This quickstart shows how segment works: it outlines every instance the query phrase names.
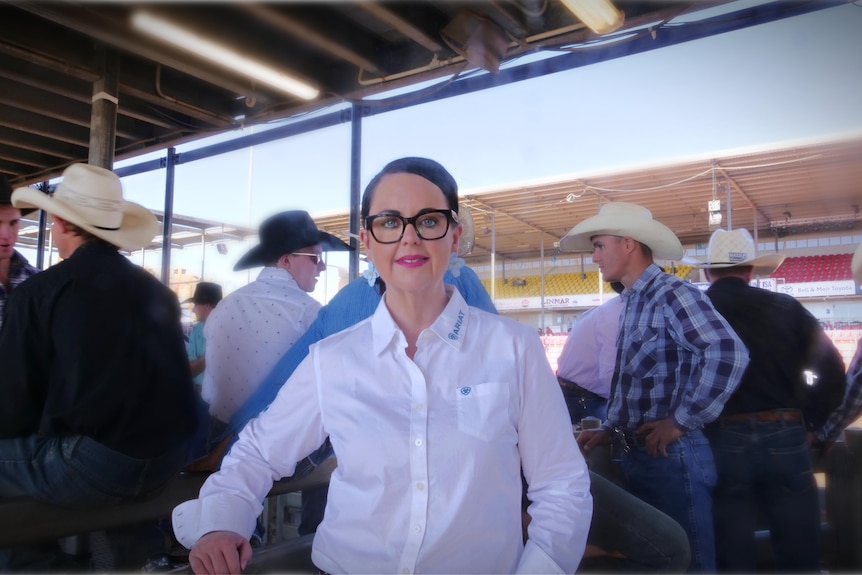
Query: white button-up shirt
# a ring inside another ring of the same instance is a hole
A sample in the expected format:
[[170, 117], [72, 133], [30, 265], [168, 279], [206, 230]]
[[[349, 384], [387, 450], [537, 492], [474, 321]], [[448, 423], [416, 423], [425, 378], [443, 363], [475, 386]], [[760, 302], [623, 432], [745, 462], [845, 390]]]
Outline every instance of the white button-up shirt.
[[557, 375], [605, 398], [609, 397], [617, 353], [616, 343], [621, 313], [624, 307], [623, 299], [617, 296], [585, 313], [575, 322], [558, 359]]
[[256, 389], [281, 356], [302, 335], [317, 316], [321, 304], [300, 288], [292, 276], [284, 269], [266, 266], [254, 281], [235, 291], [220, 301], [207, 320], [204, 327], [206, 342], [206, 366], [202, 388], [202, 397], [210, 406], [210, 413], [222, 422], [228, 422], [233, 414]]
[[[573, 437], [566, 406], [537, 334], [525, 325], [469, 307], [450, 286], [450, 302], [434, 324], [420, 335], [413, 361], [406, 355], [406, 340], [382, 301], [372, 317], [316, 344], [267, 410], [250, 422], [222, 464], [201, 489], [200, 498], [179, 505], [172, 516], [177, 539], [188, 548], [210, 530], [230, 530], [249, 537], [272, 481], [292, 474], [296, 463], [330, 437], [339, 463], [331, 478], [326, 513], [314, 539], [312, 559], [317, 567], [329, 573], [573, 573], [583, 555], [593, 507], [586, 465]], [[521, 527], [521, 468], [529, 485], [529, 541], [524, 546]]]

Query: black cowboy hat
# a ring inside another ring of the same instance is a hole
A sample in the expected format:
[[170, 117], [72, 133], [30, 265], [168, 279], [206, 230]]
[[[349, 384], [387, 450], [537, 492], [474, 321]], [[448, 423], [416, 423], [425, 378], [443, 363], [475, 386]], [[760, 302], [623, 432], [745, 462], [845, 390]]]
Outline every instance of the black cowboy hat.
[[298, 249], [320, 244], [324, 251], [349, 251], [353, 249], [334, 235], [319, 230], [308, 212], [301, 210], [292, 210], [279, 213], [268, 218], [259, 226], [259, 245], [254, 247], [241, 258], [234, 267], [235, 271], [266, 265], [278, 259], [281, 255], [291, 253]]

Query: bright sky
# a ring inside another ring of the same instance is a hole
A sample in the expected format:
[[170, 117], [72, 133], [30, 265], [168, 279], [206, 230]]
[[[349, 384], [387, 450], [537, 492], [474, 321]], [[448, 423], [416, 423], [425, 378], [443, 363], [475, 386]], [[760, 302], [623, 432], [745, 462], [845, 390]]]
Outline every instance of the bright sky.
[[[464, 194], [529, 181], [582, 177], [645, 165], [716, 156], [731, 150], [781, 147], [804, 142], [862, 136], [862, 69], [857, 58], [862, 51], [862, 7], [849, 4], [810, 14], [394, 112], [363, 119], [362, 187], [385, 162], [405, 155], [424, 155], [438, 160], [452, 172]], [[174, 213], [256, 227], [264, 217], [286, 209], [305, 209], [314, 214], [349, 209], [350, 125], [343, 125], [177, 167]], [[229, 291], [254, 278], [257, 272], [234, 274], [229, 270], [247, 247], [235, 246], [224, 256], [208, 245], [204, 258], [206, 279], [222, 282]], [[124, 179], [127, 198], [157, 210], [164, 210], [164, 170]], [[173, 267], [201, 268], [202, 255], [199, 246], [172, 253]], [[146, 265], [159, 268], [159, 255], [147, 254]], [[347, 259], [335, 257], [329, 262], [346, 267]], [[317, 297], [326, 300], [321, 280]], [[143, 161], [140, 157], [116, 166]]]

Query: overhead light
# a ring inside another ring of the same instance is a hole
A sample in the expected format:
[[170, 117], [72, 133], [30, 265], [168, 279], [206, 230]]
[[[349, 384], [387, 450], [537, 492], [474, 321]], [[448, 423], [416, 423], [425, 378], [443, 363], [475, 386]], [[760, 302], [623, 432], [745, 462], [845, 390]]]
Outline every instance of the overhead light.
[[306, 100], [315, 99], [319, 94], [319, 90], [302, 81], [280, 71], [248, 58], [215, 42], [202, 37], [196, 33], [186, 29], [145, 11], [136, 11], [131, 18], [133, 27], [160, 40], [178, 47], [257, 81]]
[[621, 27], [624, 22], [624, 16], [623, 12], [617, 9], [610, 0], [562, 0], [563, 4], [579, 19], [589, 28], [594, 32], [598, 34], [606, 34], [614, 31]]

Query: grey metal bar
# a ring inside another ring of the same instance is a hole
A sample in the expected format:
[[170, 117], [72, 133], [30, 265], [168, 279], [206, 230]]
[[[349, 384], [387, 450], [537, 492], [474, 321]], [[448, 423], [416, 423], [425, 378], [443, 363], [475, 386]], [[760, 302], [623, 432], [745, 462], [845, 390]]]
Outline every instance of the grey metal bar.
[[354, 248], [349, 257], [349, 282], [359, 275], [359, 241], [356, 237], [359, 233], [360, 221], [360, 189], [361, 167], [361, 139], [362, 117], [359, 105], [354, 104], [351, 111], [351, 150], [350, 205], [349, 227], [351, 235], [349, 244]]
[[174, 146], [168, 149], [166, 172], [165, 203], [163, 222], [162, 264], [161, 273], [161, 280], [165, 285], [169, 285], [172, 242], [171, 240], [172, 232], [173, 206], [174, 190], [175, 168], [177, 156]]

